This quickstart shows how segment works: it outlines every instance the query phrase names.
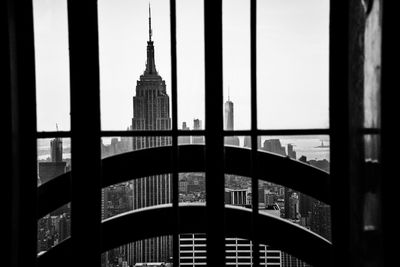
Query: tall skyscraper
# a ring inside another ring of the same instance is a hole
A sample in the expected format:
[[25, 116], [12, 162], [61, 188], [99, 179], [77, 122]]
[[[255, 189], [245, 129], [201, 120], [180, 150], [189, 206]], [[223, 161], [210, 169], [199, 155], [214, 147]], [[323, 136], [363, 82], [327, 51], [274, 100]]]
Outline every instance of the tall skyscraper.
[[50, 141], [50, 161], [43, 162], [39, 162], [38, 167], [38, 173], [41, 185], [56, 177], [66, 172], [67, 165], [66, 161], [63, 161], [63, 155], [62, 157], [63, 151], [62, 141], [60, 138], [56, 138]]
[[[193, 122], [193, 130], [201, 130], [202, 128], [202, 123], [200, 119], [194, 119]], [[202, 136], [193, 136], [192, 139], [193, 144], [204, 144], [204, 137]]]
[[[166, 83], [158, 73], [156, 68], [154, 52], [154, 44], [152, 40], [151, 15], [151, 10], [149, 5], [149, 39], [147, 43], [147, 54], [146, 69], [137, 82], [136, 89], [136, 94], [133, 98], [133, 112], [132, 125], [131, 129], [135, 131], [150, 130], [169, 130], [171, 127], [171, 120], [169, 112], [169, 97], [166, 91]], [[168, 203], [172, 203], [172, 189], [171, 176], [168, 174], [141, 178], [133, 181], [133, 209], [138, 209], [150, 206]], [[138, 262], [165, 262], [169, 260], [172, 255], [172, 238], [167, 237], [158, 237], [133, 243], [130, 248], [131, 254], [130, 264]], [[133, 151], [134, 150], [170, 145], [172, 140], [168, 137], [160, 136], [154, 137], [134, 137], [132, 144]], [[149, 167], [158, 162], [148, 162]]]
[[63, 149], [62, 142], [61, 138], [56, 138], [50, 141], [51, 155], [51, 161], [54, 162], [62, 162], [62, 157]]
[[[234, 105], [232, 101], [231, 102], [228, 96], [228, 101], [225, 102], [225, 108], [224, 125], [224, 129], [227, 130], [234, 130]], [[240, 146], [240, 142], [238, 137], [234, 136], [226, 136], [225, 139], [225, 145]]]
[[229, 98], [228, 97], [228, 101], [225, 102], [225, 118], [224, 116], [225, 121], [224, 126], [225, 130], [233, 130], [234, 128], [234, 111], [233, 107], [234, 105], [232, 101], [231, 102]]

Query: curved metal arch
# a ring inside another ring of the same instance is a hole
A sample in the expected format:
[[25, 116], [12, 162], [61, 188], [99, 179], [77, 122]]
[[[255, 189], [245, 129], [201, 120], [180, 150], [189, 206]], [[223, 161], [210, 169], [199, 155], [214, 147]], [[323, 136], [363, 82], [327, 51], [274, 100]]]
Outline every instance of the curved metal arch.
[[[257, 151], [257, 171], [255, 174], [257, 179], [274, 183], [288, 187], [306, 194], [326, 203], [330, 205], [330, 196], [329, 187], [330, 181], [328, 173], [305, 163], [275, 154], [263, 151]], [[134, 151], [106, 158], [102, 160], [102, 188], [115, 184], [138, 178], [159, 174], [172, 173], [172, 166], [171, 162], [173, 150], [171, 146], [166, 146]], [[71, 173], [66, 173], [42, 185], [38, 189], [38, 219], [70, 201], [70, 196], [69, 192], [71, 180]], [[244, 148], [225, 146], [225, 173], [251, 177], [251, 150]], [[205, 172], [204, 145], [183, 145], [178, 147], [178, 172]]]
[[[173, 234], [173, 229], [175, 229], [174, 211], [172, 205], [168, 204], [136, 210], [122, 214], [106, 220], [102, 222], [102, 253], [111, 249], [128, 243], [153, 237]], [[259, 228], [258, 237], [261, 243], [270, 245], [277, 249], [287, 252], [294, 256], [315, 266], [325, 266], [327, 261], [331, 255], [332, 246], [329, 241], [304, 228], [274, 216], [266, 214], [258, 214], [260, 224], [266, 226]], [[229, 222], [226, 226], [226, 233], [227, 237], [235, 237], [247, 239], [251, 240], [251, 230], [252, 225], [251, 221], [252, 217], [251, 210], [233, 206], [226, 206], [225, 211], [226, 221]], [[206, 232], [206, 205], [182, 205], [179, 207], [180, 223], [178, 227], [180, 233], [202, 233]], [[57, 246], [47, 252], [38, 258], [38, 263], [42, 266], [47, 266], [46, 263], [54, 263], [56, 259], [65, 259], [69, 257], [62, 257], [67, 255], [71, 245], [71, 239], [62, 242], [62, 246]], [[301, 240], [301, 242], [291, 242], [286, 238], [282, 238], [283, 235], [289, 236], [294, 240]], [[70, 263], [63, 262], [62, 266], [71, 266]], [[134, 227], [139, 231], [130, 231]]]

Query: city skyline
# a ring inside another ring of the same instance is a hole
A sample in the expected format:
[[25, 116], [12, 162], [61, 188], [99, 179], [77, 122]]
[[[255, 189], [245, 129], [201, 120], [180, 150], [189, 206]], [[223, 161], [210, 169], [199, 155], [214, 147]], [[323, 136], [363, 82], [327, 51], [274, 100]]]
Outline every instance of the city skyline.
[[[161, 77], [156, 67], [156, 52], [153, 40], [151, 9], [149, 4], [147, 54], [144, 71], [136, 83], [136, 89], [133, 95], [133, 114], [129, 130], [171, 130], [170, 105], [170, 100], [165, 80]], [[124, 212], [172, 202], [171, 183], [171, 176], [167, 174], [161, 174], [137, 179], [108, 187], [102, 189], [101, 208], [102, 220], [106, 219]], [[102, 255], [102, 266], [115, 266], [145, 262], [170, 262], [172, 255], [172, 236], [161, 236], [153, 238], [136, 241], [108, 251]], [[59, 215], [46, 216], [42, 219], [38, 232], [38, 252], [45, 251], [70, 235], [69, 220], [69, 207]], [[112, 138], [110, 145], [101, 144], [102, 157], [106, 151], [110, 155], [143, 149], [168, 145], [172, 142], [169, 137], [151, 137], [121, 137], [121, 141]], [[251, 204], [251, 187], [249, 187], [249, 178], [243, 178], [234, 175], [226, 176], [225, 197], [225, 203], [249, 208]], [[284, 213], [279, 215], [274, 208], [273, 214], [287, 219], [307, 227], [314, 227], [307, 222], [318, 215], [323, 221], [327, 215], [323, 217], [317, 209], [312, 218], [308, 215], [311, 209], [307, 209], [307, 216], [300, 222], [299, 203], [299, 198], [294, 191], [284, 188], [284, 201], [280, 200], [280, 206], [275, 201], [274, 205], [278, 211], [283, 208]], [[52, 162], [62, 163], [59, 173], [64, 173], [66, 164], [63, 160], [63, 147], [61, 139], [57, 138], [50, 141], [51, 155], [50, 162], [39, 162], [38, 184], [42, 184], [41, 178], [47, 171], [45, 182], [53, 178]], [[202, 173], [196, 178], [201, 177], [202, 183], [190, 184], [191, 174], [179, 182], [179, 199], [183, 202], [205, 202], [205, 180]], [[296, 153], [292, 144], [287, 144], [287, 151], [278, 138], [264, 140], [260, 149], [296, 159]], [[229, 130], [234, 130], [235, 115], [233, 101], [230, 101], [230, 91], [228, 99], [224, 104], [225, 108], [224, 119], [224, 129]], [[259, 188], [261, 203], [265, 207], [259, 211], [269, 213], [265, 193], [270, 192], [268, 203], [273, 199], [278, 200], [278, 193], [270, 191], [269, 183], [261, 183]], [[240, 146], [239, 138], [235, 136], [225, 138], [225, 145]], [[193, 129], [202, 129], [202, 119], [193, 119]], [[275, 259], [281, 265], [287, 260], [284, 253]], [[62, 220], [63, 224], [62, 229], [53, 223], [54, 220]], [[204, 143], [203, 137], [195, 137], [200, 139], [189, 143]], [[229, 179], [235, 179], [234, 185], [241, 187], [234, 189]], [[249, 246], [250, 257], [252, 249], [250, 241], [244, 241]], [[267, 257], [267, 246], [264, 246], [265, 261]], [[321, 226], [321, 233], [329, 226]], [[186, 122], [182, 120], [182, 127], [187, 127]], [[312, 200], [308, 200], [309, 206], [314, 205]], [[187, 259], [180, 254], [180, 261]], [[251, 265], [251, 257], [245, 259]], [[183, 249], [179, 240], [179, 250]], [[243, 258], [233, 260], [243, 262]], [[300, 261], [297, 266], [305, 266]], [[192, 261], [196, 262], [194, 252]], [[147, 162], [151, 164], [158, 164], [155, 162]], [[186, 193], [181, 192], [181, 187]], [[52, 230], [49, 235], [48, 229]], [[192, 194], [192, 190], [197, 191]]]
[[[325, 128], [329, 126], [328, 109], [328, 69], [329, 1], [308, 0], [300, 7], [292, 0], [278, 2], [270, 1], [259, 2], [258, 21], [258, 46], [267, 48], [258, 50], [258, 84], [259, 127], [264, 128]], [[99, 46], [102, 130], [125, 130], [130, 124], [130, 101], [136, 80], [145, 64], [144, 50], [141, 44], [146, 40], [147, 30], [146, 20], [148, 1], [99, 1]], [[55, 123], [60, 124], [60, 130], [69, 130], [69, 77], [66, 1], [35, 1], [34, 3], [36, 69], [37, 79], [38, 130], [55, 131]], [[202, 1], [177, 1], [178, 105], [178, 128], [184, 121], [189, 122], [197, 117], [204, 122], [204, 53]], [[249, 30], [249, 5], [247, 1], [224, 1], [224, 102], [230, 87], [230, 98], [236, 104], [235, 129], [248, 129], [250, 125]], [[158, 70], [165, 80], [169, 94], [171, 89], [170, 76], [169, 1], [152, 0], [154, 39], [157, 43], [156, 52]], [[295, 115], [287, 110], [296, 110]]]

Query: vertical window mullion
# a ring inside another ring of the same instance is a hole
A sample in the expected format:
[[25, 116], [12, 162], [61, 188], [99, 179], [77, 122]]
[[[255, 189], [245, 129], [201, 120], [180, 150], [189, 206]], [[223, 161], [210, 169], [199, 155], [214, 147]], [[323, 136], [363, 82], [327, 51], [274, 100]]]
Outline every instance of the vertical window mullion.
[[5, 259], [2, 263], [6, 266], [35, 266], [37, 254], [37, 223], [36, 210], [37, 188], [37, 168], [36, 115], [35, 74], [34, 47], [33, 14], [32, 1], [3, 1], [1, 5], [5, 13], [1, 20], [1, 33], [4, 34], [2, 41], [5, 45], [1, 52], [5, 52], [1, 62], [7, 67], [3, 71], [6, 81], [2, 80], [2, 91], [7, 91], [2, 94], [2, 101], [6, 101], [5, 108], [10, 108], [5, 112], [6, 122], [2, 121], [2, 128], [9, 137], [4, 139], [5, 158], [11, 159], [2, 161], [1, 167], [6, 164], [2, 170], [3, 183], [5, 202], [1, 202], [5, 208], [5, 212], [2, 216], [6, 222], [5, 231], [3, 239], [6, 244]]
[[100, 139], [100, 103], [99, 80], [98, 33], [97, 0], [74, 1], [68, 0], [68, 9], [69, 44], [70, 56], [71, 135], [72, 169], [71, 225], [72, 253], [73, 260], [83, 266], [100, 266], [101, 261], [100, 252], [101, 198], [101, 168]]
[[258, 159], [257, 158], [258, 140], [257, 131], [257, 62], [257, 55], [256, 51], [257, 43], [257, 37], [256, 33], [257, 29], [256, 25], [257, 21], [257, 5], [256, 7], [257, 0], [251, 0], [250, 7], [250, 36], [250, 52], [251, 60], [250, 64], [251, 68], [251, 134], [251, 148], [252, 152], [251, 161], [251, 165], [252, 193], [252, 239], [253, 245], [252, 250], [253, 262], [253, 266], [260, 266], [259, 247], [259, 241], [257, 237], [257, 233], [258, 225], [257, 221], [258, 215], [258, 180], [256, 176]]
[[204, 21], [205, 43], [205, 120], [206, 126], [205, 130], [206, 138], [206, 199], [207, 221], [207, 266], [225, 266], [225, 235], [224, 226], [225, 222], [224, 207], [224, 158], [223, 135], [223, 96], [222, 92], [223, 84], [222, 55], [222, 0], [213, 0], [215, 1], [204, 0]]
[[349, 133], [349, 110], [348, 106], [349, 74], [349, 2], [330, 1], [330, 31], [329, 42], [330, 46], [329, 53], [329, 105], [330, 109], [329, 116], [331, 132], [330, 139], [330, 148], [331, 162], [330, 166], [331, 188], [332, 204], [331, 209], [332, 217], [331, 221], [332, 225], [333, 261], [332, 266], [337, 266], [345, 264], [350, 264], [350, 251], [349, 247], [350, 241], [350, 217], [349, 200], [349, 153], [348, 149]]
[[177, 102], [177, 66], [176, 43], [176, 0], [170, 0], [170, 28], [171, 52], [171, 76], [172, 118], [172, 154], [173, 152], [172, 159], [173, 172], [172, 175], [172, 200], [174, 212], [175, 228], [173, 234], [173, 266], [179, 266], [179, 198], [179, 186], [178, 163], [178, 137]]

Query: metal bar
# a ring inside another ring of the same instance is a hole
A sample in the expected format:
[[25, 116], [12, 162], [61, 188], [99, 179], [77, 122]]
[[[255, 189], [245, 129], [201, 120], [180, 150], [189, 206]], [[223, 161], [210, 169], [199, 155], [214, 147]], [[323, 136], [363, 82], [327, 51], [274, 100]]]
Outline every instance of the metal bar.
[[251, 162], [252, 196], [252, 248], [253, 266], [260, 266], [260, 260], [258, 232], [259, 227], [257, 219], [259, 210], [258, 207], [258, 180], [256, 176], [258, 167], [257, 166], [258, 161], [257, 156], [258, 143], [257, 140], [257, 103], [257, 0], [251, 0], [250, 5], [250, 34], [251, 76], [251, 141], [252, 147]]
[[[331, 131], [330, 129], [276, 129], [270, 130], [255, 129], [251, 130], [227, 130], [223, 131], [223, 136], [243, 136], [247, 135], [250, 136], [254, 134], [258, 136], [274, 136], [281, 135], [279, 136], [294, 135], [330, 135]], [[124, 131], [126, 130], [118, 131], [110, 131], [112, 130], [105, 131], [101, 131], [101, 136], [106, 137], [114, 137], [119, 136], [123, 137], [150, 136], [169, 136], [173, 135], [182, 136], [205, 136], [205, 130], [176, 130], [153, 130], [149, 131], [145, 130], [137, 131]], [[48, 132], [37, 132], [36, 137], [39, 138], [55, 138], [53, 137], [67, 138], [71, 136], [71, 132], [67, 131], [52, 131]], [[381, 130], [377, 129], [370, 129], [360, 129], [365, 134], [379, 134]]]
[[63, 138], [70, 138], [71, 136], [71, 132], [69, 131], [62, 131], [56, 132], [52, 131], [50, 132], [37, 132], [36, 134], [36, 138], [40, 139], [45, 138], [56, 138], [54, 137]]
[[331, 133], [330, 138], [330, 149], [331, 161], [330, 165], [332, 204], [331, 208], [332, 220], [332, 242], [334, 245], [333, 260], [329, 266], [349, 266], [350, 259], [349, 242], [350, 244], [349, 219], [350, 214], [349, 203], [349, 179], [348, 175], [349, 167], [349, 153], [348, 149], [349, 131], [349, 116], [348, 99], [349, 77], [349, 7], [347, 2], [335, 1], [330, 1], [330, 36], [329, 67], [330, 71], [329, 82], [330, 120]]
[[267, 136], [271, 135], [275, 136], [280, 135], [280, 136], [291, 135], [329, 135], [330, 133], [330, 129], [277, 129], [265, 130], [253, 128], [254, 129], [248, 130], [240, 130], [228, 131], [224, 131], [224, 136], [245, 135], [251, 135], [253, 134], [257, 136]]
[[223, 166], [224, 162], [223, 115], [223, 95], [222, 90], [223, 86], [222, 49], [222, 0], [204, 0], [204, 22], [205, 44], [205, 107], [206, 113], [205, 117], [206, 129], [206, 195], [207, 217], [207, 266], [225, 266], [225, 227], [224, 223], [225, 219], [224, 212], [224, 170]]
[[73, 262], [78, 262], [83, 266], [100, 266], [101, 262], [100, 252], [101, 194], [101, 167], [100, 136], [100, 111], [98, 34], [97, 0], [76, 1], [68, 0], [68, 9], [69, 46], [70, 56], [70, 72], [71, 120], [71, 139], [72, 163], [73, 167], [72, 172], [71, 224], [72, 252]]
[[172, 142], [173, 152], [172, 159], [172, 165], [173, 169], [172, 176], [172, 199], [174, 218], [175, 221], [173, 235], [173, 266], [179, 266], [179, 225], [180, 221], [179, 216], [179, 211], [178, 207], [179, 203], [179, 186], [178, 163], [178, 135], [177, 137], [178, 122], [177, 115], [178, 117], [177, 106], [177, 63], [176, 40], [176, 4], [175, 0], [170, 0], [170, 22], [171, 56], [171, 85], [172, 107], [172, 133], [173, 131]]
[[[9, 104], [9, 123], [4, 124], [9, 126], [11, 138], [4, 142], [10, 142], [11, 153], [6, 156], [11, 158], [11, 175], [3, 177], [10, 182], [10, 187], [5, 187], [5, 194], [10, 192], [11, 205], [5, 208], [10, 214], [10, 225], [6, 224], [4, 229], [11, 232], [11, 241], [5, 245], [11, 247], [10, 254], [6, 258], [4, 265], [13, 266], [36, 266], [37, 240], [36, 200], [37, 196], [37, 147], [35, 135], [36, 129], [36, 106], [35, 83], [34, 38], [32, 1], [26, 0], [10, 1], [6, 1], [7, 34], [4, 34], [8, 54], [5, 58], [9, 75], [5, 83], [9, 92], [2, 95]], [[7, 93], [10, 98], [6, 99]], [[6, 263], [9, 258], [9, 264]]]
[[[2, 96], [0, 100], [0, 119], [2, 122], [2, 135], [5, 140], [12, 140], [12, 126], [11, 113], [12, 108], [10, 98], [11, 100], [11, 80], [10, 41], [9, 28], [8, 5], [8, 1], [2, 1], [0, 4], [0, 35], [3, 36], [3, 49], [0, 50], [2, 60], [0, 62], [2, 71], [0, 73], [3, 84], [1, 91]], [[2, 187], [10, 190], [4, 190], [3, 194], [0, 194], [0, 201], [4, 208], [2, 214], [4, 229], [12, 229], [13, 222], [12, 217], [13, 202], [11, 193], [13, 184], [12, 179], [2, 179]], [[2, 149], [2, 155], [0, 161], [0, 167], [3, 177], [12, 177], [12, 166], [13, 162], [12, 151], [12, 146], [11, 142], [4, 142]], [[0, 252], [0, 256], [3, 260], [2, 263], [5, 266], [12, 266], [11, 261], [12, 249], [10, 244], [12, 244], [12, 231], [4, 231], [2, 238], [5, 245]]]
[[175, 130], [142, 130], [138, 131], [134, 130], [136, 131], [101, 131], [101, 136], [106, 137], [110, 137], [121, 136], [128, 137], [133, 136], [131, 137], [142, 136], [170, 136], [174, 135], [179, 136], [204, 136], [206, 131], [202, 130], [189, 131]]

